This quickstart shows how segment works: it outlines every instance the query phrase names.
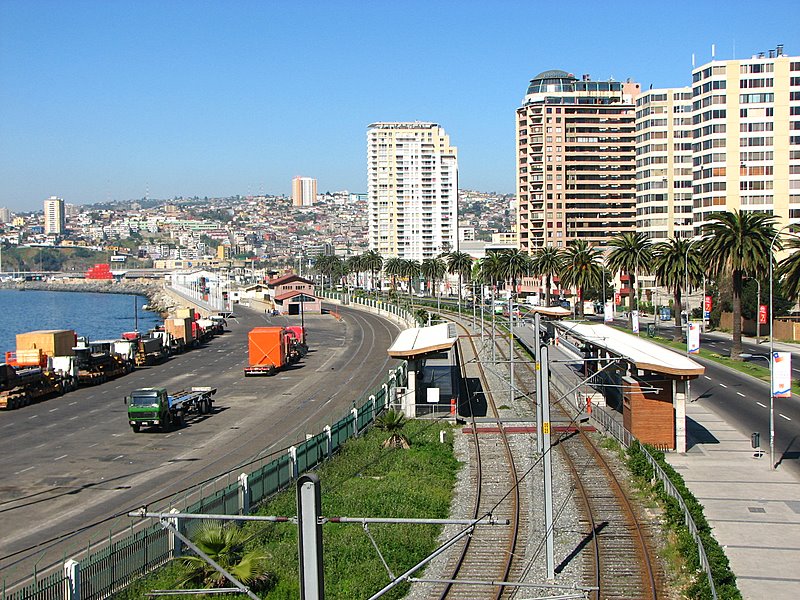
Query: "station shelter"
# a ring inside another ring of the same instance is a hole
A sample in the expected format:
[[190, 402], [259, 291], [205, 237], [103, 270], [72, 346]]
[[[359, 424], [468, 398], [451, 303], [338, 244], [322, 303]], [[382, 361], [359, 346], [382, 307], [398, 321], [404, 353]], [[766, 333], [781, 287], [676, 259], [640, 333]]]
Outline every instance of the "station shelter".
[[425, 415], [455, 413], [461, 397], [462, 381], [459, 355], [456, 343], [458, 338], [455, 323], [443, 323], [437, 325], [407, 329], [399, 333], [388, 351], [389, 356], [406, 360], [408, 364], [408, 379], [406, 387], [396, 389], [396, 404], [399, 404], [406, 417], [413, 418]]
[[[602, 383], [601, 389], [606, 402], [622, 412], [623, 424], [640, 442], [650, 444], [662, 450], [686, 451], [686, 402], [690, 389], [690, 382], [704, 373], [704, 367], [687, 356], [640, 337], [603, 324], [560, 322], [556, 326], [561, 344], [578, 350], [585, 360], [584, 371], [587, 376], [599, 371], [598, 378]], [[610, 362], [614, 362], [609, 368], [601, 369]]]

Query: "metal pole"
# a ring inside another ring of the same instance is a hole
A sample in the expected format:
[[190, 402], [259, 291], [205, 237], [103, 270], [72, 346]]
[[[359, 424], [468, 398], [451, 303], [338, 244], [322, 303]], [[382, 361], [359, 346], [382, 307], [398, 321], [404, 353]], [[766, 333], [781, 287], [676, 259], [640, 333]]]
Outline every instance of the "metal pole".
[[[757, 279], [757, 298], [755, 316], [756, 314], [756, 341], [757, 345], [760, 344], [760, 321], [759, 317], [760, 307], [760, 300], [761, 288], [760, 281], [761, 280]], [[771, 254], [770, 259], [771, 261]]]
[[513, 324], [514, 320], [513, 309], [513, 291], [509, 299], [509, 387], [509, 403], [512, 408], [515, 396], [514, 375], [514, 343]]
[[552, 476], [550, 426], [549, 389], [549, 374], [548, 349], [545, 345], [540, 351], [542, 366], [540, 370], [541, 376], [542, 398], [541, 396], [542, 414], [543, 453], [544, 491], [546, 546], [547, 580], [554, 580], [554, 543], [553, 520], [552, 487]]
[[541, 368], [541, 352], [540, 331], [541, 315], [537, 312], [534, 316], [534, 335], [535, 373], [536, 401], [536, 424], [537, 446], [538, 451], [542, 453], [543, 449], [542, 426], [542, 403]]

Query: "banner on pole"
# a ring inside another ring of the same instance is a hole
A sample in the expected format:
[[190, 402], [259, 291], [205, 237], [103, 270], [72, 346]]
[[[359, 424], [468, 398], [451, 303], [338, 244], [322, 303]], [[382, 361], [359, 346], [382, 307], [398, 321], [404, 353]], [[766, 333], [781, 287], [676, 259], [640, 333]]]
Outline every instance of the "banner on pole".
[[620, 305], [621, 303], [621, 297], [620, 293], [616, 292], [614, 295], [614, 301], [615, 305]]
[[768, 313], [768, 309], [767, 305], [759, 305], [758, 319], [758, 323], [764, 325], [762, 324], [767, 324]]
[[614, 306], [612, 301], [606, 301], [604, 308], [604, 322], [608, 323], [613, 322], [614, 316]]
[[638, 310], [634, 310], [631, 314], [632, 322], [632, 332], [638, 334], [639, 332], [639, 312]]
[[773, 352], [773, 396], [776, 397], [786, 398], [791, 397], [791, 352]]
[[689, 323], [688, 327], [688, 331], [687, 348], [689, 353], [694, 354], [699, 353], [700, 345], [700, 326], [696, 323]]

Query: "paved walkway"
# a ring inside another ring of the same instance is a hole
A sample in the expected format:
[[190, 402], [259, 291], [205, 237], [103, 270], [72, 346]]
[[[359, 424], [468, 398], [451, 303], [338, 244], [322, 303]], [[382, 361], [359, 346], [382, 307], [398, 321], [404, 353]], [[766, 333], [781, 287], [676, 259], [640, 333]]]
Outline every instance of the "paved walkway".
[[705, 515], [718, 542], [724, 547], [739, 587], [746, 599], [794, 600], [800, 597], [800, 481], [785, 470], [770, 471], [768, 455], [755, 459], [750, 439], [729, 425], [711, 410], [697, 403], [691, 403], [687, 408], [687, 422], [689, 449], [686, 454], [667, 453], [667, 460], [683, 477], [688, 487], [704, 507]]

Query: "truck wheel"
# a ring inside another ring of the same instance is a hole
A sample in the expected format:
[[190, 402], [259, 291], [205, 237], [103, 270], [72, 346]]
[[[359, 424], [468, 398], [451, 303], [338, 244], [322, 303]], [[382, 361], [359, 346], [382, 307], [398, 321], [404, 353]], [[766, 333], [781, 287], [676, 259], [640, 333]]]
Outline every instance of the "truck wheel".
[[140, 425], [136, 424], [131, 426], [134, 433], [139, 433], [140, 431]]
[[180, 428], [184, 426], [185, 422], [184, 421], [184, 416], [183, 414], [180, 410], [176, 415], [174, 420], [174, 424], [176, 428]]

